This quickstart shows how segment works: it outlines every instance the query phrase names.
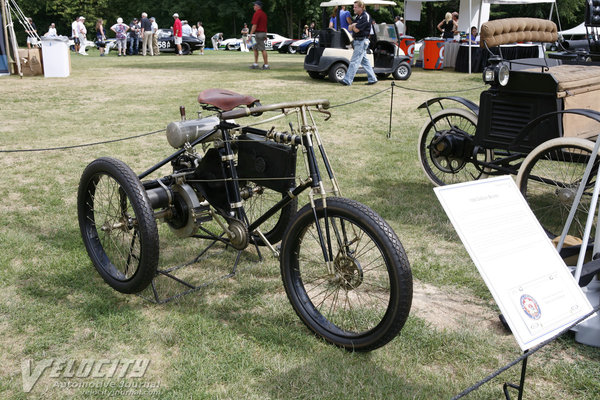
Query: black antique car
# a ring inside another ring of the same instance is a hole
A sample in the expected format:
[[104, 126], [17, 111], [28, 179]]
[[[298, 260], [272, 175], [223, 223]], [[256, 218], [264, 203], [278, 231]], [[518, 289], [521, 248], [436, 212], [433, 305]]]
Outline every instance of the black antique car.
[[[158, 34], [158, 46], [160, 52], [175, 52], [176, 48], [173, 37], [171, 29], [159, 29]], [[195, 37], [187, 35], [183, 35], [182, 38], [182, 52], [184, 55], [191, 54], [196, 50], [198, 50], [204, 46], [204, 41]]]
[[[466, 98], [452, 96], [432, 98], [418, 107], [427, 110], [430, 117], [421, 130], [418, 142], [418, 154], [423, 170], [435, 186], [474, 180], [496, 175], [513, 174], [520, 189], [534, 213], [551, 238], [560, 235], [584, 175], [588, 162], [594, 153], [594, 142], [600, 130], [600, 112], [596, 111], [600, 106], [600, 65], [542, 58], [506, 61], [499, 55], [490, 57], [490, 63], [483, 72], [483, 81], [491, 87], [481, 93], [479, 106]], [[491, 48], [502, 44], [522, 41], [553, 42], [557, 37], [556, 25], [550, 21], [528, 18], [515, 18], [487, 22], [481, 26], [482, 47]], [[581, 238], [591, 201], [591, 191], [595, 183], [600, 161], [596, 157], [569, 234]]]

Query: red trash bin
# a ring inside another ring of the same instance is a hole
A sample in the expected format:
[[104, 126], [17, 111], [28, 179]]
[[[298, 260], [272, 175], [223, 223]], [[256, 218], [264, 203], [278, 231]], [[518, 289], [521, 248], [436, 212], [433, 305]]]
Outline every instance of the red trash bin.
[[424, 53], [423, 60], [423, 68], [426, 69], [436, 70], [443, 69], [444, 51], [444, 46], [445, 40], [438, 38], [425, 38], [423, 48]]
[[414, 56], [415, 41], [415, 38], [411, 36], [408, 36], [404, 35], [399, 37], [399, 45], [400, 49], [402, 49], [405, 54], [410, 57], [411, 64]]

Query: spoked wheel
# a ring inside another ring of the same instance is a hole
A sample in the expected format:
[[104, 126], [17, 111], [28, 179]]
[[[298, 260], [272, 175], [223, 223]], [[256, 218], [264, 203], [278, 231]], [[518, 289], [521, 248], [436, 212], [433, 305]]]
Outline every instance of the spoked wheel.
[[[242, 190], [243, 193], [253, 193], [244, 201], [244, 209], [250, 223], [255, 221], [285, 196], [284, 194], [278, 192], [256, 184], [252, 182], [249, 182]], [[293, 200], [263, 223], [259, 228], [269, 242], [272, 244], [279, 242], [282, 238], [286, 228], [297, 211], [297, 198]], [[253, 237], [258, 245], [265, 245], [264, 241], [256, 233]]]
[[[412, 300], [412, 276], [408, 260], [399, 239], [388, 224], [370, 208], [352, 200], [341, 198], [327, 198], [327, 219], [321, 200], [316, 200], [317, 224], [310, 204], [301, 209], [288, 228], [282, 242], [281, 257], [281, 271], [285, 290], [294, 309], [305, 324], [316, 334], [331, 343], [351, 351], [368, 351], [383, 346], [395, 337], [402, 328], [408, 316]], [[329, 246], [325, 252], [332, 261], [327, 264], [324, 260], [324, 253], [319, 240], [319, 230]]]
[[439, 186], [485, 178], [488, 177], [483, 168], [475, 163], [484, 161], [491, 162], [494, 154], [488, 149], [481, 149], [474, 155], [472, 140], [475, 134], [477, 123], [477, 116], [471, 112], [463, 109], [445, 109], [433, 115], [432, 120], [425, 125], [420, 133], [418, 154], [421, 165], [428, 178], [434, 185]]
[[100, 158], [89, 164], [84, 171], [80, 181], [78, 193], [78, 218], [83, 241], [89, 256], [102, 278], [113, 288], [124, 293], [134, 293], [145, 289], [155, 276], [159, 257], [159, 245], [157, 225], [146, 193], [141, 183], [133, 171], [124, 162], [111, 158]]
[[[594, 143], [588, 140], [579, 138], [558, 138], [547, 141], [535, 148], [525, 159], [519, 171], [517, 178], [517, 185], [537, 218], [548, 234], [552, 238], [561, 234], [586, 168], [589, 158], [593, 151]], [[592, 198], [592, 194], [597, 177], [600, 161], [597, 157], [576, 212], [568, 234], [582, 238]]]

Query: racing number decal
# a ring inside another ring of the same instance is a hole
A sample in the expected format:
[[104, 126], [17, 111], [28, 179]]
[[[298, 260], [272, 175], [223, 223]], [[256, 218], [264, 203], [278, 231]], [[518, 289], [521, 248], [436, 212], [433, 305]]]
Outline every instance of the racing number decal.
[[161, 49], [165, 49], [170, 48], [170, 42], [168, 41], [158, 41], [158, 47]]

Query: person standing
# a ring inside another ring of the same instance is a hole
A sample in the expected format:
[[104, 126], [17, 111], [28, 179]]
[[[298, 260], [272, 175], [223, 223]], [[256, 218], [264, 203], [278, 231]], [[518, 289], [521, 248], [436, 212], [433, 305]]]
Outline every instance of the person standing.
[[368, 79], [367, 85], [372, 85], [378, 82], [366, 53], [370, 43], [368, 38], [371, 28], [371, 18], [365, 10], [365, 6], [362, 0], [358, 0], [354, 2], [354, 12], [356, 16], [355, 22], [349, 25], [349, 31], [353, 33], [353, 41], [354, 49], [348, 70], [344, 78], [340, 83], [347, 86], [351, 85], [359, 66], [363, 67], [367, 73]]
[[158, 45], [158, 25], [156, 22], [154, 17], [150, 18], [152, 30], [152, 44], [153, 54], [155, 55], [159, 55], [160, 51]]
[[89, 55], [86, 51], [86, 46], [87, 38], [86, 40], [87, 30], [84, 23], [85, 21], [85, 17], [81, 16], [79, 17], [78, 26], [78, 34], [80, 43], [80, 47], [79, 54], [84, 55]]
[[113, 25], [110, 29], [116, 34], [116, 41], [118, 53], [118, 56], [126, 56], [127, 42], [126, 44], [127, 36], [127, 31], [130, 29], [129, 26], [123, 23], [123, 20], [120, 16], [117, 20], [117, 23]]
[[129, 34], [129, 51], [130, 55], [135, 55], [139, 54], [139, 35], [141, 28], [137, 18], [133, 18], [133, 19], [129, 26], [130, 27]]
[[149, 49], [150, 56], [153, 56], [154, 54], [152, 46], [152, 35], [153, 37], [152, 28], [152, 24], [148, 17], [147, 13], [143, 12], [141, 15], [141, 20], [140, 27], [141, 25], [142, 47], [142, 55], [146, 56]]
[[457, 29], [457, 25], [455, 21], [454, 21], [450, 12], [445, 13], [445, 19], [438, 24], [437, 28], [442, 34], [442, 38], [444, 38], [446, 42], [450, 42], [454, 40], [454, 33]]
[[403, 18], [399, 17], [401, 16], [396, 16], [395, 19], [395, 23], [397, 31], [399, 36], [403, 36], [405, 32], [405, 26], [403, 22]]
[[26, 29], [27, 37], [27, 45], [28, 49], [31, 49], [32, 44], [35, 45], [37, 44], [37, 40], [36, 36], [37, 30], [36, 26], [33, 21], [32, 18], [29, 17], [27, 18], [28, 26]]
[[241, 31], [242, 37], [240, 48], [242, 52], [249, 52], [248, 46], [249, 30], [247, 23], [244, 23], [244, 25]]
[[219, 51], [219, 46], [221, 42], [223, 39], [223, 34], [221, 33], [217, 33], [211, 37], [212, 47], [213, 45], [213, 50]]
[[340, 17], [340, 28], [348, 30], [349, 26], [352, 22], [352, 20], [350, 12], [346, 10], [346, 6], [341, 6]]
[[185, 36], [191, 36], [192, 34], [192, 29], [187, 20], [183, 20], [182, 23], [182, 35]]
[[55, 37], [57, 36], [57, 32], [55, 27], [55, 23], [51, 23], [50, 28], [49, 26], [48, 32], [43, 35], [46, 37]]
[[174, 22], [172, 27], [172, 31], [174, 40], [174, 44], [176, 45], [177, 51], [177, 55], [182, 55], [182, 24], [180, 19], [178, 13], [173, 13]]
[[254, 12], [255, 11], [251, 21], [252, 27], [250, 33], [255, 35], [255, 43], [253, 43], [254, 63], [249, 67], [252, 69], [259, 69], [258, 62], [258, 54], [261, 50], [263, 58], [263, 64], [262, 69], [265, 70], [271, 69], [268, 63], [268, 58], [265, 46], [265, 42], [267, 38], [267, 15], [262, 9], [263, 5], [262, 1], [258, 0], [253, 3]]
[[106, 38], [103, 25], [103, 19], [99, 18], [96, 23], [95, 30], [96, 28], [96, 40], [95, 42], [99, 49], [101, 57], [105, 56], [105, 42]]
[[203, 55], [204, 55], [205, 40], [205, 32], [201, 22], [200, 20], [197, 24], [198, 34], [198, 39], [202, 41], [202, 44], [200, 48], [200, 54]]
[[79, 21], [79, 17], [77, 17], [72, 23], [71, 28], [72, 26], [72, 34], [71, 36], [74, 43], [75, 52], [79, 52], [80, 48], [79, 37], [79, 26], [78, 28]]

